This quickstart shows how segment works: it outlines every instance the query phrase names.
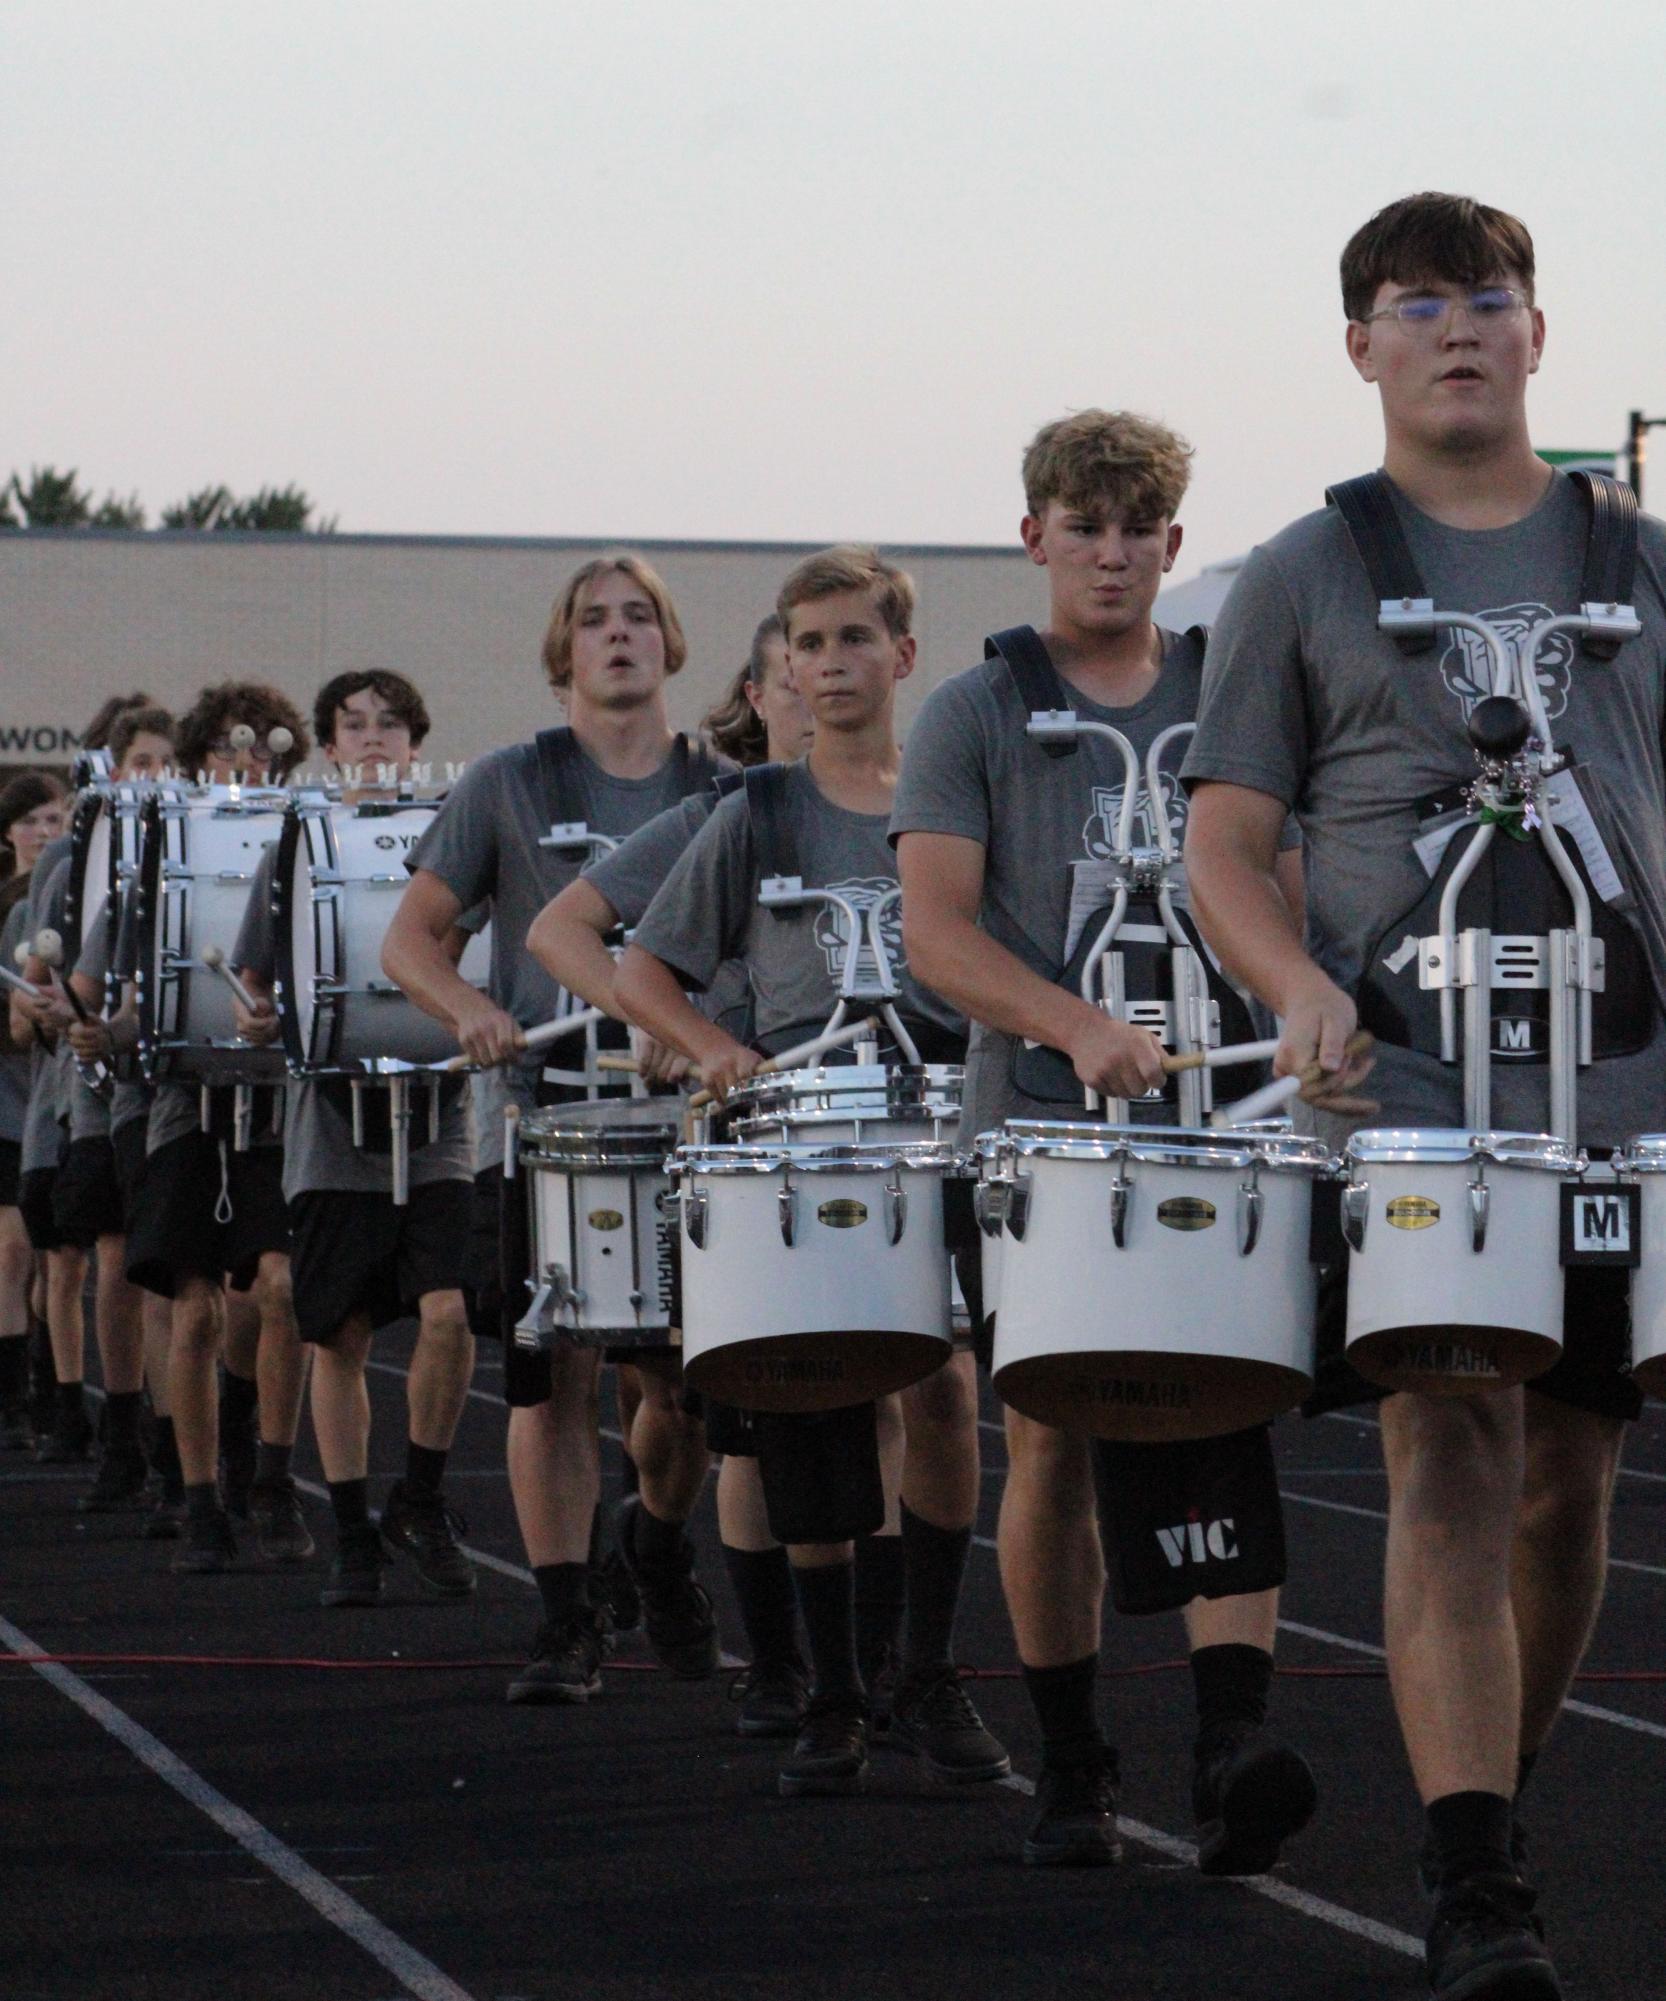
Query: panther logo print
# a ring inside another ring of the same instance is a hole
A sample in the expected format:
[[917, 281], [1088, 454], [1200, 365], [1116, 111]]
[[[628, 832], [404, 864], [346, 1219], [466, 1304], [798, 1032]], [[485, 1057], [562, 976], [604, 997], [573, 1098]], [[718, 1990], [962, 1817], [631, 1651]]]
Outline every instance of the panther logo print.
[[[838, 905], [823, 903], [815, 906], [814, 938], [823, 953], [829, 980], [836, 985], [841, 981], [850, 934], [845, 913]], [[870, 878], [833, 883], [827, 887], [838, 892], [860, 913], [897, 887], [894, 879]], [[907, 968], [903, 950], [900, 901], [893, 901], [880, 920], [880, 932], [893, 972], [899, 975]], [[871, 947], [864, 941], [858, 952], [858, 971], [871, 978], [878, 976]]]
[[[1490, 660], [1483, 642], [1471, 631], [1451, 631], [1439, 665], [1444, 686], [1459, 700], [1466, 723], [1475, 705], [1492, 692]], [[1547, 719], [1553, 722], [1566, 712], [1576, 643], [1568, 633], [1556, 633], [1539, 650], [1537, 668]], [[1480, 614], [1487, 622], [1511, 640], [1519, 641], [1533, 626], [1552, 615], [1548, 606], [1529, 601]]]
[[[1093, 811], [1083, 828], [1083, 851], [1089, 859], [1104, 861], [1114, 854], [1117, 821], [1122, 805], [1124, 787], [1118, 785], [1093, 787]], [[1174, 775], [1166, 771], [1160, 774], [1161, 799], [1177, 846], [1183, 843], [1188, 813], [1187, 796]], [[1157, 829], [1150, 810], [1150, 801], [1142, 785], [1140, 802], [1135, 813], [1133, 838], [1135, 847], [1154, 849], [1157, 845]]]

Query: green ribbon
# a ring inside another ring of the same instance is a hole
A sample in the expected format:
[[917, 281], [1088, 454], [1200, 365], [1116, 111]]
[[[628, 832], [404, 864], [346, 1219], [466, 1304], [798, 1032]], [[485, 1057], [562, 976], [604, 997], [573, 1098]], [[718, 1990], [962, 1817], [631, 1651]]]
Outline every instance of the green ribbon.
[[1478, 825], [1494, 825], [1509, 838], [1525, 843], [1533, 840], [1533, 830], [1525, 824], [1525, 807], [1519, 805], [1506, 807], [1483, 807], [1478, 813]]

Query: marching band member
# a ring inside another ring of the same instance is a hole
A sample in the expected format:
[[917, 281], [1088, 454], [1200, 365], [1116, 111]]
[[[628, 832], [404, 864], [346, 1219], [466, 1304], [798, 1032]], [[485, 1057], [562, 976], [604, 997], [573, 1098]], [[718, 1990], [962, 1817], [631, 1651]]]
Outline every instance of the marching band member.
[[[1117, 1755], [1103, 1735], [1096, 1698], [1105, 1568], [1095, 1505], [1095, 1458], [1104, 1492], [1120, 1610], [1151, 1613], [1183, 1602], [1198, 1705], [1194, 1792], [1202, 1869], [1219, 1875], [1261, 1872], [1314, 1811], [1315, 1786], [1304, 1760], [1265, 1729], [1283, 1558], [1282, 1526], [1267, 1427], [1185, 1446], [1102, 1445], [1007, 1411], [1009, 1466], [998, 1535], [1002, 1579], [1025, 1681], [1043, 1738], [1043, 1768], [1023, 1859], [1034, 1864], [1097, 1865], [1116, 1861]], [[977, 1023], [968, 1058], [962, 1131], [973, 1135], [1015, 1116], [1081, 1119], [1081, 1089], [1135, 1101], [1163, 1081], [1157, 1040], [1085, 1001], [1067, 971], [1073, 888], [1090, 887], [1094, 858], [1108, 855], [1123, 782], [1122, 760], [1089, 734], [1071, 758], [1053, 761], [1025, 736], [1030, 707], [1005, 659], [997, 656], [941, 685], [925, 702], [909, 741], [892, 824], [904, 890], [905, 935], [914, 968]], [[1159, 423], [1091, 409], [1043, 427], [1025, 453], [1024, 547], [1047, 576], [1050, 604], [1039, 667], [1054, 705], [1121, 729], [1141, 754], [1167, 726], [1193, 718], [1200, 680], [1200, 639], [1156, 627], [1152, 607], [1182, 542], [1176, 516], [1189, 479], [1190, 447]], [[1234, 1517], [1235, 1542], [1173, 1576], [1153, 1529], [1185, 1517], [1192, 1494], [1213, 1497], [1207, 1515]], [[1280, 895], [1300, 895], [1294, 855], [1280, 869]]]
[[[489, 1090], [478, 1097], [474, 1270], [477, 1310], [503, 1337], [510, 1488], [546, 1615], [526, 1667], [509, 1686], [511, 1702], [582, 1702], [599, 1691], [604, 1634], [591, 1588], [590, 1559], [599, 1503], [598, 1354], [571, 1346], [529, 1356], [512, 1337], [525, 1305], [529, 1267], [519, 1189], [504, 1190], [501, 1106], [567, 1102], [592, 1088], [581, 1073], [556, 1072], [522, 1054], [522, 1030], [565, 1010], [562, 991], [524, 947], [532, 920], [587, 860], [590, 835], [610, 845], [715, 778], [720, 763], [668, 727], [665, 682], [683, 665], [687, 644], [665, 585], [641, 558], [624, 553], [587, 562], [565, 585], [552, 612], [543, 655], [552, 690], [566, 703], [567, 726], [477, 759], [463, 774], [408, 863], [413, 875], [384, 941], [383, 968], [421, 1008], [448, 1026], [473, 1062], [492, 1067]], [[718, 1664], [716, 1624], [685, 1529], [710, 1464], [701, 1424], [683, 1408], [676, 1350], [632, 1352], [644, 1384], [629, 1443], [642, 1478], [628, 1557], [641, 1587], [647, 1636], [661, 1662], [682, 1676], [709, 1676]], [[460, 978], [446, 945], [463, 912], [491, 899], [494, 955], [489, 995]]]
[[[354, 1145], [351, 1087], [345, 1080], [293, 1077], [285, 1087], [283, 1182], [292, 1231], [291, 1285], [300, 1340], [313, 1349], [310, 1404], [336, 1531], [336, 1550], [320, 1598], [325, 1606], [373, 1605], [381, 1601], [383, 1543], [408, 1555], [425, 1585], [441, 1598], [466, 1598], [475, 1588], [474, 1565], [456, 1541], [461, 1519], [441, 1490], [444, 1468], [474, 1369], [474, 1345], [461, 1290], [471, 1221], [472, 1161], [464, 1079], [441, 1080], [439, 1130], [430, 1138], [426, 1115], [412, 1121], [409, 1204], [393, 1203], [385, 1095], [367, 1092], [365, 1121], [382, 1144]], [[391, 794], [405, 781], [430, 728], [426, 705], [411, 681], [388, 669], [338, 674], [319, 691], [312, 714], [315, 737], [328, 762], [349, 776], [341, 800], [350, 806]], [[419, 1321], [407, 1386], [409, 1417], [405, 1475], [392, 1486], [377, 1525], [369, 1514], [367, 1473], [371, 1414], [365, 1374], [375, 1329], [410, 1313]], [[259, 869], [231, 963], [259, 1005], [255, 1012], [234, 1001], [238, 1035], [258, 1046], [273, 1043], [280, 1029], [272, 998], [277, 958], [271, 885], [276, 851], [269, 850]], [[460, 958], [466, 935], [458, 929], [447, 949]]]
[[[689, 844], [640, 922], [617, 972], [614, 995], [632, 1020], [694, 1061], [719, 1096], [827, 1017], [836, 999], [840, 942], [821, 939], [815, 912], [772, 913], [757, 902], [763, 869], [747, 789], [726, 797]], [[815, 741], [801, 763], [761, 771], [791, 825], [803, 882], [842, 890], [859, 909], [897, 881], [886, 832], [899, 762], [892, 724], [896, 689], [914, 666], [913, 582], [870, 549], [840, 546], [804, 560], [787, 578], [778, 602], [796, 685], [815, 719]], [[983, 1726], [952, 1665], [952, 1633], [978, 1492], [974, 1390], [953, 1361], [943, 1372], [959, 1450], [932, 1454], [905, 1495], [901, 1529], [909, 1568], [903, 1662], [892, 1700], [892, 1739], [919, 1750], [935, 1774], [955, 1782], [997, 1779], [1010, 1769], [1004, 1750]], [[851, 1793], [866, 1784], [870, 1705], [856, 1652], [851, 1544], [831, 1541], [792, 1548], [793, 1573], [811, 1652], [815, 1683], [799, 1735], [778, 1777], [785, 1794]], [[903, 1010], [925, 1062], [962, 1053], [964, 1023], [899, 963]], [[748, 967], [754, 1010], [751, 1045], [701, 1012], [684, 991], [705, 992], [727, 962], [738, 959]]]
[[[1432, 800], [1460, 793], [1476, 769], [1463, 726], [1481, 694], [1462, 635], [1442, 630], [1425, 658], [1407, 657], [1376, 628], [1379, 599], [1339, 505], [1304, 516], [1252, 554], [1217, 625], [1187, 778], [1194, 789], [1186, 855], [1201, 922], [1225, 963], [1284, 1019], [1278, 1070], [1337, 1065], [1360, 1015], [1378, 1029], [1380, 1123], [1407, 1128], [1465, 1124], [1457, 1074], [1428, 1049], [1388, 984], [1398, 976], [1393, 953], [1434, 872], [1415, 849]], [[1435, 1899], [1426, 1952], [1435, 1995], [1536, 2001], [1561, 1993], [1524, 1875], [1513, 1802], [1559, 1711], [1596, 1619], [1605, 1574], [1606, 1521], [1624, 1424], [1640, 1407], [1628, 1362], [1627, 1274], [1569, 1267], [1565, 1274], [1563, 1360], [1527, 1387], [1442, 1397], [1396, 1393], [1380, 1407], [1390, 1497], [1385, 1624], [1391, 1686], [1427, 1823], [1424, 1878]], [[1433, 604], [1523, 628], [1586, 597], [1581, 570], [1599, 511], [1533, 452], [1525, 402], [1546, 338], [1528, 229], [1513, 216], [1464, 198], [1426, 193], [1392, 204], [1354, 234], [1340, 260], [1349, 360], [1380, 397], [1386, 442], [1379, 497]], [[1645, 630], [1597, 665], [1570, 646], [1537, 664], [1547, 715], [1578, 754], [1578, 784], [1623, 903], [1596, 1008], [1598, 1060], [1579, 1074], [1578, 1142], [1596, 1150], [1666, 1122], [1661, 1002], [1666, 990], [1666, 788], [1660, 737], [1666, 670], [1666, 529], [1644, 519], [1635, 548], [1635, 603]], [[1514, 1046], [1492, 1073], [1497, 1125], [1532, 1132], [1545, 1125], [1543, 1052]], [[1269, 880], [1277, 830], [1295, 809], [1310, 856], [1306, 942]], [[1332, 1402], [1349, 1397], [1339, 1352], [1326, 1389]], [[1499, 910], [1498, 929], [1523, 931], [1523, 913]], [[1321, 1315], [1321, 1359], [1341, 1323]], [[1339, 1143], [1347, 1124], [1326, 1120], [1322, 1134]]]
[[[290, 1294], [288, 1221], [282, 1191], [282, 1147], [277, 1089], [257, 1092], [254, 1143], [242, 1153], [231, 1146], [231, 1087], [213, 1090], [210, 1132], [202, 1130], [201, 1093], [195, 1081], [166, 1080], [155, 1090], [147, 1125], [147, 1156], [128, 1238], [128, 1276], [139, 1286], [171, 1301], [170, 1399], [186, 1497], [186, 1533], [172, 1568], [201, 1575], [229, 1570], [238, 1554], [229, 1509], [247, 1507], [262, 1558], [278, 1565], [304, 1562], [314, 1549], [289, 1469], [303, 1389], [303, 1362]], [[278, 690], [257, 682], [228, 682], [204, 689], [180, 723], [176, 746], [180, 771], [219, 784], [286, 776], [305, 759], [309, 744], [301, 714]], [[280, 727], [291, 736], [288, 749], [273, 751], [268, 738]], [[230, 734], [241, 724], [254, 731], [254, 743], [242, 748]], [[226, 1362], [223, 1398], [215, 1389], [222, 1344]], [[218, 1483], [221, 1446], [225, 1451], [226, 1489]]]

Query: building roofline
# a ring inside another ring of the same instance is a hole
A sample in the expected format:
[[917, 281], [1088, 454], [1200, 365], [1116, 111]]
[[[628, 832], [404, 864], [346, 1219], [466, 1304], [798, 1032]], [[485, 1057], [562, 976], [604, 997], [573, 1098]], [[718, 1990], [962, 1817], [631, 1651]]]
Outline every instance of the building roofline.
[[[764, 556], [807, 554], [830, 545], [819, 541], [684, 540], [642, 537], [421, 535], [417, 534], [306, 533], [254, 530], [129, 530], [110, 528], [22, 528], [0, 530], [0, 550], [10, 543], [117, 543], [127, 547], [207, 546], [229, 549], [247, 546], [295, 546], [323, 550], [334, 548], [459, 548], [508, 551], [629, 550], [666, 554], [687, 553], [754, 554]], [[1012, 544], [986, 545], [881, 542], [878, 546], [890, 556], [1023, 557], [1022, 545], [1015, 540]]]

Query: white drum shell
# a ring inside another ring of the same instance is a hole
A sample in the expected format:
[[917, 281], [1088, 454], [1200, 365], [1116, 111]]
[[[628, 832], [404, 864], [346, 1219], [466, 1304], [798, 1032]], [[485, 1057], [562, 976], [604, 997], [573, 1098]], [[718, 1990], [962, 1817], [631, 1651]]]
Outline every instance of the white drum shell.
[[[942, 1186], [954, 1158], [948, 1146], [807, 1148], [757, 1147], [682, 1149], [674, 1170], [680, 1199], [684, 1375], [692, 1386], [745, 1409], [809, 1411], [842, 1408], [920, 1381], [947, 1359], [952, 1346], [949, 1262], [943, 1239]], [[900, 1232], [892, 1242], [886, 1188], [901, 1189], [905, 1204]], [[793, 1242], [783, 1241], [781, 1196], [792, 1190]]]
[[[1563, 1289], [1560, 1255], [1560, 1185], [1577, 1170], [1577, 1158], [1548, 1136], [1413, 1129], [1357, 1132], [1346, 1150], [1350, 1181], [1344, 1193], [1344, 1225], [1349, 1234], [1347, 1355], [1362, 1376], [1385, 1387], [1439, 1394], [1466, 1394], [1528, 1380], [1553, 1365], [1562, 1350]], [[1486, 1190], [1484, 1231], [1478, 1251], [1471, 1186], [1480, 1178]], [[1363, 1214], [1363, 1237], [1349, 1217]], [[1476, 1156], [1477, 1145], [1498, 1157]]]
[[910, 1145], [925, 1142], [952, 1142], [958, 1134], [963, 1071], [957, 1066], [894, 1067], [832, 1064], [744, 1079], [729, 1095], [730, 1136], [736, 1143], [828, 1146], [884, 1143]]
[[[1301, 1402], [1313, 1378], [1316, 1269], [1309, 1259], [1312, 1180], [1332, 1165], [1319, 1143], [1288, 1138], [1023, 1121], [978, 1141], [986, 1169], [992, 1145], [1021, 1179], [1021, 1236], [1009, 1218], [998, 1239], [984, 1238], [985, 1304], [996, 1312], [992, 1371], [996, 1389], [1013, 1408], [1042, 1421], [1116, 1440], [1154, 1442], [1219, 1435], [1269, 1419]], [[1122, 1246], [1113, 1231], [1113, 1183], [1126, 1181]], [[1243, 1250], [1257, 1197], [1260, 1205], [1250, 1249]], [[1116, 1152], [1122, 1140], [1157, 1159]]]
[[1628, 1138], [1615, 1156], [1614, 1167], [1623, 1180], [1635, 1180], [1640, 1188], [1640, 1233], [1644, 1256], [1632, 1274], [1631, 1295], [1632, 1345], [1632, 1374], [1645, 1395], [1666, 1399], [1666, 1254], [1666, 1141], [1666, 1135], [1642, 1135]]

